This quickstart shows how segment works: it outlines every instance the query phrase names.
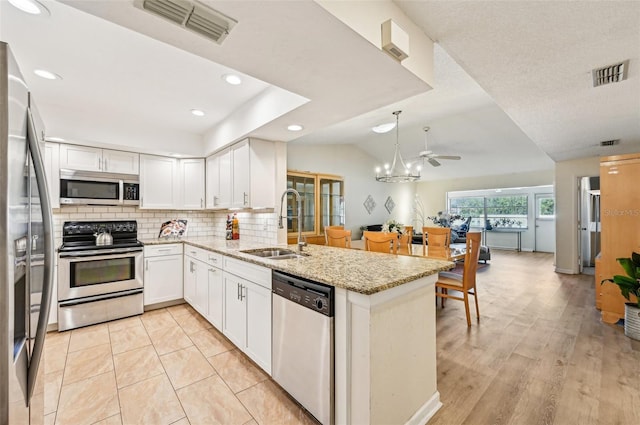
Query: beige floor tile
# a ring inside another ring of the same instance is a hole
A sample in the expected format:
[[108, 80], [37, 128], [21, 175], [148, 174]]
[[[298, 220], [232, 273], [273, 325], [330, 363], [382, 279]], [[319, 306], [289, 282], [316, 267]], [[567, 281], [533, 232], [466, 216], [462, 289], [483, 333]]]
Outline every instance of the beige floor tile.
[[84, 328], [75, 329], [71, 331], [71, 334], [68, 352], [72, 352], [103, 344], [110, 342], [108, 328], [107, 324], [100, 324]]
[[150, 331], [172, 326], [175, 326], [177, 323], [174, 319], [172, 315], [165, 309], [156, 310], [143, 314], [141, 319], [147, 331], [151, 332]]
[[122, 425], [122, 422], [120, 414], [118, 414], [105, 419], [100, 421], [93, 424], [91, 425]]
[[137, 383], [124, 388], [120, 390], [119, 395], [121, 410], [123, 424], [129, 425], [140, 424], [145, 424], [161, 425], [170, 424], [186, 416], [173, 388], [166, 375], [163, 374]]
[[178, 389], [210, 376], [215, 375], [215, 371], [196, 347], [191, 347], [167, 354], [160, 357], [161, 361], [174, 388]]
[[195, 313], [195, 311], [191, 306], [186, 303], [182, 303], [184, 304], [174, 305], [176, 306], [167, 307], [167, 311], [174, 317], [180, 316], [186, 314], [191, 314]]
[[173, 326], [165, 327], [149, 331], [148, 333], [155, 348], [159, 355], [165, 354], [192, 346], [193, 342], [182, 329], [175, 322]]
[[210, 329], [208, 330], [204, 330], [190, 335], [190, 338], [206, 358], [225, 352], [230, 351], [236, 347], [215, 329]]
[[234, 393], [236, 393], [265, 380], [269, 377], [263, 372], [236, 349], [231, 351], [208, 358], [208, 360]]
[[256, 419], [251, 419], [250, 421], [244, 424], [245, 425], [258, 425], [258, 423], [254, 420]]
[[67, 343], [53, 344], [49, 344], [45, 343], [44, 355], [44, 370], [45, 374], [63, 371], [65, 366], [68, 349], [68, 341]]
[[56, 413], [54, 412], [44, 416], [44, 420], [43, 424], [46, 425], [55, 425], [55, 423]]
[[267, 380], [237, 394], [238, 398], [249, 411], [259, 424], [264, 425], [276, 424], [281, 425], [297, 424], [314, 425], [315, 423], [304, 411], [301, 407], [291, 400], [282, 389], [277, 386], [273, 381]]
[[148, 346], [115, 355], [113, 357], [118, 388], [121, 388], [160, 374], [164, 374], [164, 369], [153, 346]]
[[69, 385], [63, 385], [61, 392], [60, 397], [56, 420], [56, 425], [70, 424], [74, 425], [91, 424], [119, 413], [118, 393], [117, 392], [114, 372], [107, 372], [107, 373], [89, 378]]
[[130, 317], [111, 322], [108, 323], [108, 327], [110, 332], [118, 331], [120, 330], [125, 329], [139, 325], [143, 324], [140, 319], [141, 316], [133, 316]]
[[44, 389], [45, 393], [44, 398], [44, 413], [49, 414], [57, 410], [59, 397], [63, 379], [63, 371], [53, 372], [55, 373], [44, 374]]
[[148, 336], [147, 332], [142, 324], [138, 325], [117, 331], [112, 331], [110, 334], [113, 354], [117, 354], [152, 344]]
[[229, 389], [219, 376], [214, 376], [177, 390], [177, 393], [188, 418], [191, 423], [200, 425], [211, 424], [241, 425], [252, 419], [251, 415]]
[[198, 314], [197, 312], [192, 315], [182, 315], [175, 317], [176, 322], [182, 327], [185, 332], [189, 335], [202, 331], [202, 330], [211, 329], [212, 325]]
[[188, 419], [185, 417], [176, 422], [175, 422], [170, 425], [191, 425]]
[[71, 331], [67, 331], [63, 332], [52, 331], [47, 333], [45, 339], [45, 348], [47, 345], [68, 344], [71, 336]]
[[113, 370], [113, 364], [111, 348], [111, 344], [104, 344], [92, 347], [67, 354], [66, 366], [64, 372], [64, 385], [83, 380], [93, 376], [99, 375]]

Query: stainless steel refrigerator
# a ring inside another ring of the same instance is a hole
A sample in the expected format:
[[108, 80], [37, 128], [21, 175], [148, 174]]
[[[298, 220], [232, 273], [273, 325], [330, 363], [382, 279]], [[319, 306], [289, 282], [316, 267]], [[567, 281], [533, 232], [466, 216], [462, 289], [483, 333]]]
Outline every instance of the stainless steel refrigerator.
[[51, 212], [40, 146], [42, 129], [35, 129], [34, 117], [39, 123], [27, 85], [7, 44], [0, 41], [0, 282], [0, 424], [39, 424], [44, 422], [43, 348], [49, 312], [53, 272], [53, 242]]

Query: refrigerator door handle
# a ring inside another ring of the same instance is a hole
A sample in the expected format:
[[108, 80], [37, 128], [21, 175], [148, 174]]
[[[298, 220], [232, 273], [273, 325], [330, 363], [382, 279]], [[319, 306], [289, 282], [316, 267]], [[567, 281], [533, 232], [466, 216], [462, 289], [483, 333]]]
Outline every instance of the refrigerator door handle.
[[54, 246], [52, 214], [43, 160], [38, 141], [37, 133], [30, 108], [27, 113], [28, 124], [27, 131], [27, 139], [33, 162], [42, 213], [42, 221], [44, 237], [44, 278], [39, 316], [33, 350], [29, 364], [27, 386], [27, 405], [29, 405], [34, 389], [38, 370], [44, 347], [44, 341], [48, 323], [52, 293], [54, 260]]

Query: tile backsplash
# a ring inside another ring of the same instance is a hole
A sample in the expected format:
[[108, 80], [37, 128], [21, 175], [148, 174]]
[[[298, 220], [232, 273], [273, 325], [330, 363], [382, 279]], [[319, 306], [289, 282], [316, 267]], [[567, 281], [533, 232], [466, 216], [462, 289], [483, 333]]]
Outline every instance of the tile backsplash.
[[[225, 238], [227, 212], [222, 212], [198, 210], [150, 210], [129, 206], [122, 207], [114, 206], [64, 206], [53, 210], [54, 232], [57, 247], [61, 246], [62, 234], [62, 227], [65, 221], [136, 220], [138, 224], [138, 239], [144, 239], [157, 238], [162, 223], [172, 219], [184, 219], [188, 220], [187, 237], [206, 237]], [[240, 238], [247, 241], [268, 244], [277, 243], [277, 212], [237, 212], [240, 230]]]

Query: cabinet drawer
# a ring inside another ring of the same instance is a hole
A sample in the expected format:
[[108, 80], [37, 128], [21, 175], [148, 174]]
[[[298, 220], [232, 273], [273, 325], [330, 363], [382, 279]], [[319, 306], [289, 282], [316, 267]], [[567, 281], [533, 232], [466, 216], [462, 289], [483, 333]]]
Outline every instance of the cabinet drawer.
[[259, 285], [271, 290], [271, 269], [254, 264], [248, 262], [227, 257], [223, 257], [224, 259], [223, 267], [224, 271], [246, 279]]
[[184, 248], [185, 255], [203, 262], [211, 266], [222, 268], [222, 262], [223, 255], [215, 252], [192, 246], [187, 244]]
[[178, 243], [176, 244], [168, 244], [152, 245], [148, 245], [144, 247], [144, 256], [148, 258], [151, 257], [182, 254], [183, 252], [183, 243]]

